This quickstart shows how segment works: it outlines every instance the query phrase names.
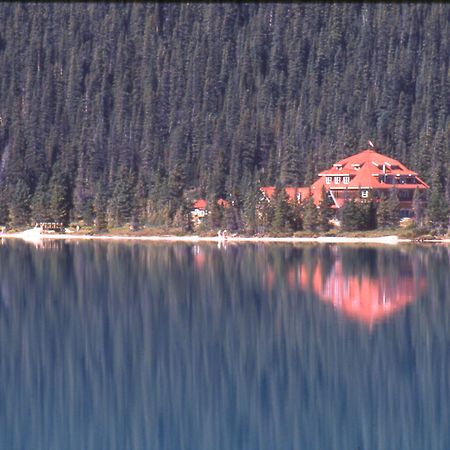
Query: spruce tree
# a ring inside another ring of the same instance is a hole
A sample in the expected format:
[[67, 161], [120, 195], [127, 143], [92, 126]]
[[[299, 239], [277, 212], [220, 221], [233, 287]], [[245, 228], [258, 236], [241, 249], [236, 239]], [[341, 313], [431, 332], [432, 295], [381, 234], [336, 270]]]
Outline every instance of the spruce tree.
[[376, 216], [377, 218], [377, 227], [380, 228], [386, 228], [390, 225], [390, 221], [389, 208], [386, 196], [384, 193], [382, 193], [378, 204]]
[[426, 213], [428, 226], [433, 230], [439, 233], [446, 233], [448, 229], [449, 223], [449, 211], [450, 209], [439, 182], [437, 181], [433, 184], [430, 195], [427, 209]]
[[50, 198], [48, 190], [48, 186], [45, 174], [42, 174], [40, 178], [31, 202], [31, 217], [33, 221], [38, 223], [43, 222], [47, 222], [51, 220], [49, 212], [50, 202]]
[[318, 215], [318, 229], [325, 232], [330, 230], [331, 226], [330, 221], [333, 215], [333, 211], [329, 204], [326, 190], [324, 186], [322, 186], [321, 194], [321, 198], [319, 206]]
[[399, 202], [397, 189], [392, 189], [389, 195], [387, 203], [388, 210], [389, 224], [390, 227], [395, 227], [399, 225], [400, 215], [400, 202]]
[[314, 201], [313, 197], [309, 197], [305, 202], [303, 209], [303, 229], [307, 231], [316, 231], [319, 225], [318, 220], [318, 211]]
[[16, 184], [12, 193], [10, 213], [11, 215], [11, 222], [13, 226], [22, 226], [29, 225], [30, 219], [30, 212], [31, 195], [30, 190], [28, 186], [23, 179], [19, 179]]
[[422, 227], [424, 223], [424, 218], [425, 214], [424, 207], [423, 195], [417, 187], [414, 191], [413, 198], [413, 205], [412, 203], [414, 214], [414, 219], [417, 226]]
[[69, 222], [71, 206], [68, 177], [62, 170], [60, 165], [57, 165], [53, 174], [49, 182], [49, 215], [54, 222], [61, 223], [66, 226]]
[[360, 207], [355, 199], [350, 199], [345, 202], [342, 208], [341, 213], [341, 226], [342, 230], [347, 231], [356, 231], [361, 229], [361, 220]]
[[10, 199], [6, 191], [7, 191], [5, 187], [1, 186], [0, 189], [0, 226], [7, 226], [7, 223], [8, 225], [10, 219], [9, 214], [9, 205]]
[[273, 204], [273, 217], [271, 227], [272, 232], [279, 232], [286, 231], [287, 225], [288, 224], [289, 210], [288, 197], [285, 189], [279, 184], [277, 184], [271, 203]]
[[97, 184], [96, 191], [94, 199], [94, 208], [95, 218], [94, 222], [96, 231], [100, 232], [102, 231], [106, 231], [108, 227], [107, 210], [107, 193], [104, 181], [102, 177]]

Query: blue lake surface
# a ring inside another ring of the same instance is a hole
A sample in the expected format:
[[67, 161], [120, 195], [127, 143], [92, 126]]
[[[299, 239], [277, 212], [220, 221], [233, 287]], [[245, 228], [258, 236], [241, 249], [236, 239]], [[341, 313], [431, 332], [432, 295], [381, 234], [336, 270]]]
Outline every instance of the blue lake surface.
[[112, 450], [116, 449], [197, 450], [291, 450], [450, 450], [450, 246], [260, 245], [207, 245], [56, 241], [37, 246], [22, 242], [2, 241], [0, 255], [0, 449], [11, 450]]

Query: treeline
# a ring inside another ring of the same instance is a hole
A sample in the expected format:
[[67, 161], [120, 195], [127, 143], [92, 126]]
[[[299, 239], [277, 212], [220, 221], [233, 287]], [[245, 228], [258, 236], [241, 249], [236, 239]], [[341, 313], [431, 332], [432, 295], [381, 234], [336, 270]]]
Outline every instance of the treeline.
[[[379, 229], [390, 229], [398, 227], [401, 218], [400, 213], [400, 203], [396, 189], [383, 193], [380, 199], [374, 200], [370, 194], [368, 198], [348, 199], [340, 209], [331, 208], [333, 203], [323, 187], [321, 194], [321, 200], [317, 208], [312, 197], [307, 198], [302, 201], [291, 200], [279, 182], [270, 201], [259, 192], [254, 192], [254, 199], [250, 196], [241, 209], [232, 204], [225, 207], [211, 201], [209, 205], [209, 213], [200, 225], [200, 230], [223, 229], [234, 231], [243, 231], [250, 234], [267, 233], [291, 233], [300, 231], [315, 232], [328, 232], [338, 226], [344, 231], [365, 231]], [[414, 220], [408, 224], [409, 230], [420, 235], [431, 231], [445, 234], [448, 230], [448, 225], [450, 209], [438, 194], [433, 192], [429, 195], [416, 189], [414, 193], [412, 205], [414, 213]], [[188, 231], [194, 227], [187, 214], [184, 220], [178, 220], [176, 225]]]
[[188, 202], [200, 197], [229, 199], [240, 216], [256, 205], [256, 187], [263, 185], [301, 185], [310, 183], [318, 172], [340, 158], [363, 149], [371, 138], [380, 150], [417, 170], [447, 205], [450, 197], [449, 93], [450, 9], [446, 4], [232, 4], [58, 3], [54, 4], [6, 3], [0, 4], [0, 182], [0, 224], [22, 225], [45, 220], [95, 222], [99, 228], [130, 223], [171, 226], [184, 217]]

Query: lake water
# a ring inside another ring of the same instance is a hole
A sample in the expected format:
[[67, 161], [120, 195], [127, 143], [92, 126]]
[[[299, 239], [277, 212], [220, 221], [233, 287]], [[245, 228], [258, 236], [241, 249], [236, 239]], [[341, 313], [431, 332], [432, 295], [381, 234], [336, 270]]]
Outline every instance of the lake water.
[[320, 245], [210, 245], [70, 242], [56, 241], [40, 246], [5, 240], [0, 247], [0, 448], [7, 450], [112, 450], [116, 449], [197, 450], [290, 450], [450, 450], [450, 247], [426, 246], [387, 247]]

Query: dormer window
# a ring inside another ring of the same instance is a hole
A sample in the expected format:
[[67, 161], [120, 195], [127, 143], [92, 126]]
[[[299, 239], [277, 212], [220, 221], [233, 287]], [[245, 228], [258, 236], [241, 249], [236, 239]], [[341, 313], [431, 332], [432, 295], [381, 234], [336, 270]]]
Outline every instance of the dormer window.
[[343, 179], [343, 183], [345, 184], [349, 184], [350, 178], [349, 176], [344, 176]]
[[334, 167], [338, 170], [342, 170], [342, 164], [333, 164], [333, 168]]
[[339, 175], [337, 178], [336, 176], [334, 180], [335, 184], [340, 184], [341, 180], [341, 178]]
[[353, 165], [352, 163], [352, 167], [356, 170], [359, 170], [361, 167], [362, 166], [358, 163], [354, 163]]
[[331, 184], [332, 178], [331, 176], [326, 176], [325, 180], [326, 182], [326, 184]]

